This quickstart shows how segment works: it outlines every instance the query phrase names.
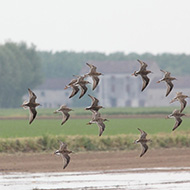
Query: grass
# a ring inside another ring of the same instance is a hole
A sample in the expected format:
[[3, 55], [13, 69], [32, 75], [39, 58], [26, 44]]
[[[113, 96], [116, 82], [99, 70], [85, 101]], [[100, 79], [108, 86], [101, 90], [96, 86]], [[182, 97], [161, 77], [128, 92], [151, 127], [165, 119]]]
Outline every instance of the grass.
[[[71, 118], [61, 127], [61, 115], [57, 114], [56, 117], [53, 113], [54, 109], [38, 109], [38, 115], [35, 121], [30, 126], [28, 123], [28, 111], [21, 109], [0, 109], [0, 117], [9, 117], [9, 119], [0, 119], [0, 152], [32, 152], [51, 151], [59, 147], [59, 143], [58, 140], [62, 140], [68, 144], [69, 148], [74, 151], [105, 150], [125, 150], [138, 148], [138, 146], [133, 144], [133, 141], [139, 137], [139, 132], [136, 128], [140, 128], [148, 133], [148, 138], [152, 138], [153, 140], [149, 147], [155, 148], [162, 147], [162, 148], [179, 147], [190, 147], [190, 128], [189, 124], [190, 118], [186, 117], [183, 117], [183, 121], [179, 128], [172, 132], [175, 121], [173, 119], [157, 118], [134, 118], [116, 119], [113, 115], [126, 114], [170, 114], [174, 108], [169, 107], [165, 108], [110, 108], [102, 109], [101, 113], [107, 115], [108, 122], [106, 122], [106, 128], [102, 136], [98, 138], [99, 131], [98, 126], [94, 124], [92, 125], [85, 125], [91, 118], [91, 114], [83, 109], [79, 108], [74, 110], [76, 111], [71, 114]], [[86, 115], [86, 119], [76, 119], [72, 118], [72, 115]], [[51, 118], [55, 116], [55, 119], [40, 119], [40, 116], [52, 116]], [[186, 108], [185, 113], [189, 113], [190, 108]], [[22, 119], [18, 118], [22, 117]]]
[[[150, 114], [166, 114], [166, 115], [172, 112], [175, 108], [179, 109], [179, 107], [170, 106], [168, 107], [151, 107], [143, 108], [145, 107], [133, 108], [126, 107], [120, 108], [111, 108], [101, 109], [101, 113], [103, 114], [110, 115], [117, 115], [124, 114], [132, 115], [141, 114], [145, 115]], [[23, 109], [24, 108], [18, 108], [14, 109], [0, 109], [0, 117], [23, 117], [28, 116], [28, 111]], [[54, 116], [53, 111], [54, 113], [55, 109], [50, 109], [38, 108], [38, 116]], [[72, 115], [90, 115], [92, 114], [88, 111], [84, 110], [84, 108], [71, 108], [75, 111], [72, 112]], [[184, 113], [190, 113], [190, 107], [186, 107], [186, 108], [184, 111]]]
[[[66, 122], [63, 126], [60, 125], [61, 119], [55, 119], [51, 120], [49, 119], [36, 119], [30, 126], [28, 123], [28, 119], [24, 120], [0, 120], [0, 138], [9, 138], [32, 137], [39, 137], [45, 135], [70, 135], [68, 136], [77, 135], [92, 135], [97, 136], [99, 132], [98, 126], [96, 124], [88, 125], [85, 124], [90, 120], [90, 116], [89, 119], [71, 119]], [[110, 136], [125, 134], [139, 134], [138, 128], [145, 130], [148, 134], [167, 133], [171, 133], [172, 129], [174, 125], [174, 119], [154, 118], [137, 118], [115, 119], [110, 117], [108, 122], [105, 122], [106, 128], [103, 135], [112, 135]], [[176, 133], [179, 131], [190, 131], [189, 121], [190, 119], [184, 117], [182, 124], [172, 133]]]

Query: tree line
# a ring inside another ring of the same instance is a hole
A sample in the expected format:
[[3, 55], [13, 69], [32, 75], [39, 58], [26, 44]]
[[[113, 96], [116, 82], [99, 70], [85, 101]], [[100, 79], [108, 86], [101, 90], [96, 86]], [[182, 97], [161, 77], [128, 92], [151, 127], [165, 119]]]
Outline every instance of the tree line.
[[54, 53], [46, 51], [37, 51], [35, 45], [28, 46], [24, 43], [8, 42], [0, 46], [0, 108], [17, 107], [22, 103], [22, 97], [27, 91], [28, 86], [32, 89], [39, 85], [47, 78], [70, 78], [74, 74], [78, 74], [80, 70], [84, 65], [88, 61], [92, 60], [93, 61], [120, 61], [135, 60], [140, 59], [146, 61], [154, 61], [158, 64], [160, 68], [170, 71], [174, 75], [189, 75], [190, 71], [190, 55], [182, 54], [173, 54], [167, 53], [154, 55], [149, 53], [141, 54], [134, 53], [126, 54], [122, 52], [117, 52], [109, 54], [102, 53], [98, 52], [81, 52], [63, 51]]

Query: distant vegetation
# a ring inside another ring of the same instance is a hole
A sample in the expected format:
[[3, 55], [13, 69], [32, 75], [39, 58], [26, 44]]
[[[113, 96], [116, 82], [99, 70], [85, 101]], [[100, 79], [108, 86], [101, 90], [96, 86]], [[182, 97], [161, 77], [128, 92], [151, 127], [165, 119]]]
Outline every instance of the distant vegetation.
[[68, 78], [72, 77], [73, 74], [79, 74], [81, 69], [87, 61], [105, 61], [109, 60], [114, 61], [120, 61], [135, 60], [140, 59], [146, 61], [154, 61], [163, 69], [167, 70], [171, 72], [175, 75], [189, 75], [190, 71], [190, 55], [182, 54], [171, 54], [167, 53], [155, 55], [148, 53], [142, 54], [140, 55], [135, 53], [125, 54], [122, 52], [117, 52], [109, 54], [102, 53], [98, 52], [78, 52], [63, 51], [54, 53], [45, 51], [37, 51], [34, 45], [32, 45], [29, 47], [24, 43], [18, 43], [8, 42], [0, 46], [0, 108], [17, 107], [21, 104], [21, 99], [23, 95], [27, 92], [27, 87], [34, 88], [39, 84], [46, 78], [55, 78], [59, 77]]
[[[140, 150], [141, 148], [139, 144], [132, 143], [140, 136], [138, 135], [126, 134], [128, 135], [104, 136], [100, 137], [96, 136], [84, 136], [76, 135], [78, 136], [73, 136], [57, 135], [59, 136], [45, 135], [40, 137], [30, 138], [4, 139], [0, 138], [0, 152], [8, 153], [23, 152], [52, 152], [59, 148], [59, 140], [64, 141], [62, 142], [67, 142], [69, 150], [72, 150], [73, 152], [90, 151], [110, 151], [127, 150], [131, 150], [138, 149], [140, 155]], [[175, 148], [190, 147], [190, 134], [186, 132], [181, 132], [177, 131], [179, 132], [175, 134], [161, 134], [151, 135], [147, 136], [153, 141], [148, 144], [150, 148]]]

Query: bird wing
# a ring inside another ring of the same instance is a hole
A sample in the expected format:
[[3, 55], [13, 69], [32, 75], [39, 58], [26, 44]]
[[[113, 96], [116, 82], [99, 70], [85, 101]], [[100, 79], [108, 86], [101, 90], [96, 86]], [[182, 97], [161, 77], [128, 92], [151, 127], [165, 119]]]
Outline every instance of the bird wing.
[[141, 65], [140, 71], [141, 69], [141, 71], [146, 69], [148, 65], [144, 62], [138, 59], [137, 60]]
[[173, 88], [173, 83], [171, 81], [167, 81], [166, 83], [167, 85], [167, 90], [166, 95], [167, 97]]
[[62, 154], [63, 162], [63, 169], [65, 169], [69, 163], [70, 161], [70, 156], [68, 154], [64, 153]]
[[29, 107], [29, 114], [30, 112], [29, 120], [29, 124], [31, 124], [35, 118], [37, 114], [37, 112], [35, 108], [36, 107]]
[[147, 144], [143, 142], [142, 144], [141, 142], [142, 147], [142, 151], [140, 155], [141, 158], [146, 152], [147, 152], [148, 148]]
[[90, 73], [92, 73], [96, 72], [97, 67], [91, 64], [87, 63], [86, 63], [90, 68], [90, 70], [91, 68]]
[[102, 134], [105, 129], [105, 123], [104, 125], [103, 121], [98, 121], [97, 124], [99, 128], [99, 136], [103, 135]]
[[95, 76], [92, 76], [93, 82], [93, 86], [92, 90], [94, 90], [97, 86], [99, 82], [100, 78], [99, 80], [99, 77]]
[[161, 73], [162, 71], [167, 79], [168, 76], [169, 78], [171, 73], [167, 71], [165, 71], [161, 69], [160, 68]]
[[79, 99], [86, 93], [87, 89], [86, 85], [84, 84], [80, 84], [81, 89], [81, 93], [80, 94]]
[[92, 97], [89, 93], [88, 95], [92, 100], [91, 108], [92, 107], [98, 106], [99, 100], [93, 96]]
[[101, 114], [99, 112], [92, 109], [89, 110], [92, 112], [92, 120], [96, 120], [96, 119], [101, 117]]
[[68, 97], [71, 98], [77, 94], [79, 90], [78, 86], [74, 85], [71, 85], [72, 91], [71, 95]]
[[150, 79], [146, 76], [148, 75], [141, 75], [143, 81], [143, 85], [141, 91], [143, 91], [149, 83]]
[[147, 133], [139, 128], [137, 129], [140, 131], [141, 135], [140, 139], [141, 137], [141, 139], [145, 139], [147, 135]]
[[60, 146], [59, 151], [62, 151], [66, 149], [67, 148], [67, 144], [61, 141], [60, 142]]
[[172, 130], [174, 131], [182, 122], [182, 119], [179, 117], [175, 117], [175, 119], [176, 121], [174, 126]]
[[62, 114], [63, 112], [63, 119], [61, 125], [62, 125], [69, 119], [70, 115], [67, 111], [63, 111]]
[[32, 90], [28, 88], [29, 96], [29, 101], [33, 103], [34, 103], [37, 97], [33, 91], [30, 91]]
[[187, 101], [184, 99], [179, 99], [180, 105], [181, 103], [181, 108], [180, 112], [182, 112], [186, 106], [187, 105]]

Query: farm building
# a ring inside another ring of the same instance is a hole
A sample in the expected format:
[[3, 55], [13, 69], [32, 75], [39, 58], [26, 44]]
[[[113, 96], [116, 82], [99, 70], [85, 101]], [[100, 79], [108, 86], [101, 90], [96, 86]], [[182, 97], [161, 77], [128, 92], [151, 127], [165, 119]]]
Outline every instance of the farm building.
[[[78, 100], [78, 95], [75, 97], [70, 99], [68, 98], [71, 92], [71, 89], [64, 90], [65, 85], [67, 85], [70, 81], [70, 79], [59, 78], [57, 79], [48, 79], [41, 85], [34, 90], [34, 91], [38, 97], [38, 101], [46, 108], [56, 108], [63, 104], [65, 104], [69, 106], [73, 106], [73, 99], [82, 102], [81, 106], [87, 107], [86, 100], [90, 101], [87, 95], [89, 93], [95, 96], [100, 100], [100, 104], [106, 107], [146, 107], [169, 106], [170, 101], [175, 95], [175, 93], [181, 91], [186, 95], [190, 95], [190, 77], [186, 76], [182, 77], [175, 76], [178, 80], [174, 81], [174, 88], [167, 98], [165, 97], [166, 91], [166, 85], [164, 81], [158, 84], [156, 83], [163, 75], [158, 66], [155, 62], [147, 62], [149, 66], [146, 68], [154, 73], [149, 74], [150, 82], [149, 84], [143, 92], [141, 92], [142, 85], [142, 81], [140, 76], [137, 77], [130, 75], [135, 71], [139, 69], [140, 65], [137, 61], [89, 61], [90, 64], [97, 66], [97, 71], [103, 74], [100, 78], [99, 84], [93, 92], [91, 89], [91, 85], [88, 85], [88, 90], [85, 96]], [[79, 74], [83, 75], [89, 71], [89, 67], [85, 64]], [[90, 77], [86, 79], [92, 83], [92, 79]], [[28, 99], [28, 95], [27, 93], [23, 99]], [[176, 105], [175, 103], [171, 105]]]

